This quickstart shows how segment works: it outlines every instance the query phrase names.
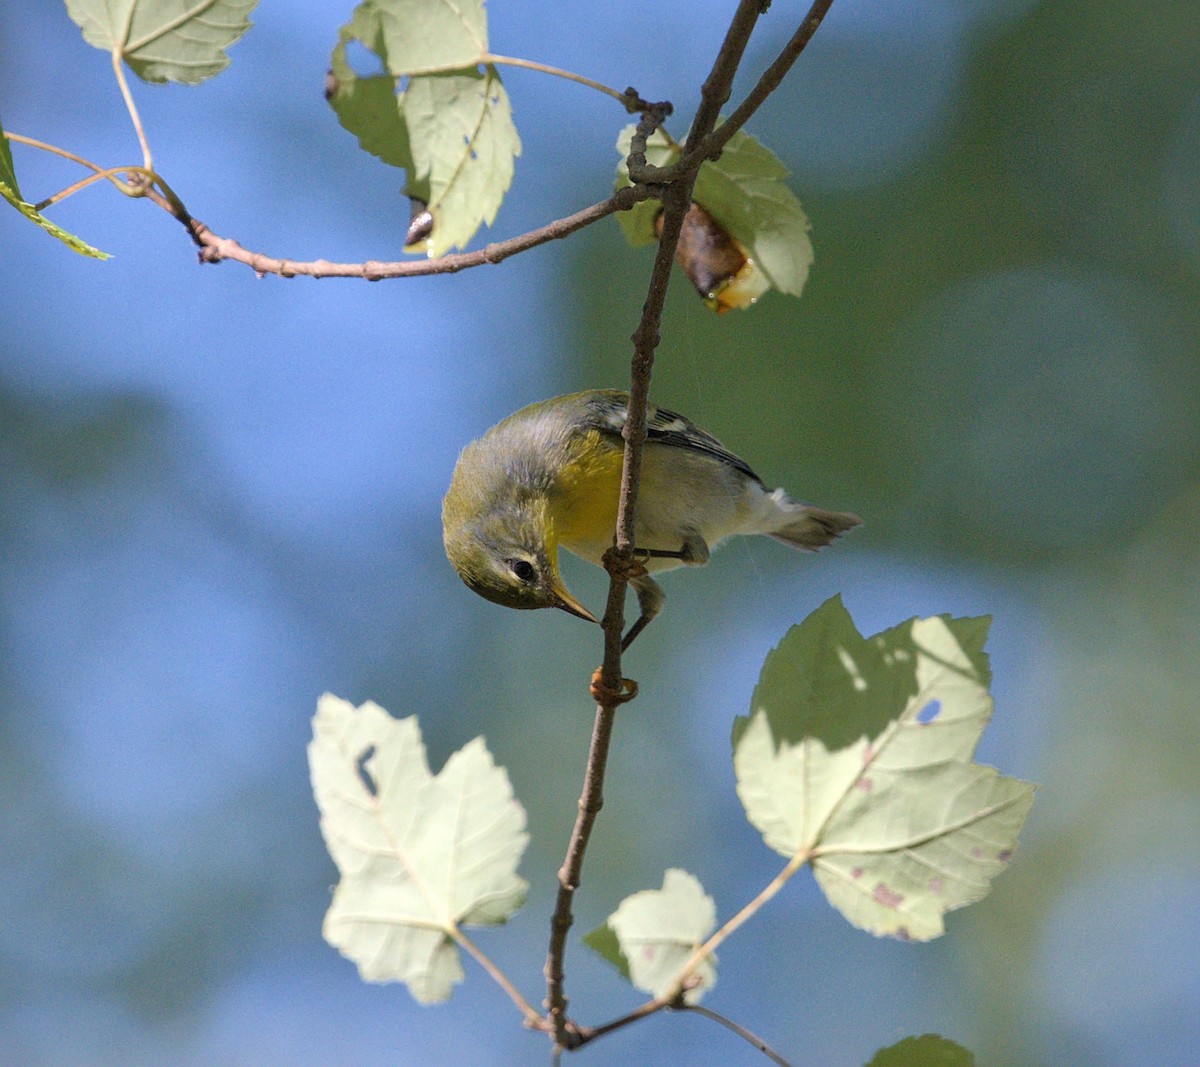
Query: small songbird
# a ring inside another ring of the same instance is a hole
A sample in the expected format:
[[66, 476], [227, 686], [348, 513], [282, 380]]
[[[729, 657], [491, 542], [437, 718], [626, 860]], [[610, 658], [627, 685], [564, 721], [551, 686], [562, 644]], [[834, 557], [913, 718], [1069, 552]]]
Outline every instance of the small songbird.
[[[563, 547], [597, 566], [614, 541], [624, 443], [621, 434], [627, 416], [628, 393], [614, 390], [588, 390], [532, 404], [507, 417], [462, 451], [442, 506], [446, 555], [463, 581], [480, 596], [506, 606], [525, 609], [557, 607], [591, 622], [599, 621], [566, 588], [559, 571], [558, 548]], [[641, 615], [622, 641], [626, 648], [661, 609], [666, 596], [649, 573], [707, 563], [712, 549], [732, 534], [763, 534], [799, 549], [816, 550], [860, 523], [859, 517], [795, 502], [781, 489], [768, 490], [749, 466], [704, 430], [672, 411], [649, 406], [640, 485], [635, 508], [635, 570], [629, 579], [638, 596]]]

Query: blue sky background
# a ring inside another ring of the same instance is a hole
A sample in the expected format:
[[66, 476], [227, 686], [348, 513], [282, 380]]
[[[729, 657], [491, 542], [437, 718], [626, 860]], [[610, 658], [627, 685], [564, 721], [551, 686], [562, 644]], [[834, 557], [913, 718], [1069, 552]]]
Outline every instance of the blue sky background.
[[[732, 790], [728, 726], [746, 707], [762, 658], [793, 622], [838, 591], [865, 634], [920, 613], [991, 614], [997, 712], [980, 757], [1042, 786], [1019, 855], [986, 901], [950, 918], [947, 937], [925, 946], [882, 943], [848, 927], [803, 877], [725, 949], [712, 1003], [803, 1063], [856, 1065], [904, 1035], [937, 1030], [975, 1049], [982, 1064], [1186, 1063], [1200, 1041], [1197, 751], [1200, 474], [1200, 40], [1184, 0], [1143, 24], [1109, 1], [932, 3], [838, 0], [810, 50], [750, 127], [784, 159], [813, 221], [817, 261], [807, 294], [716, 319], [679, 283], [670, 296], [653, 397], [690, 414], [795, 494], [864, 515], [866, 527], [819, 558], [799, 558], [772, 544], [730, 544], [706, 571], [666, 579], [669, 608], [629, 657], [643, 694], [621, 719], [607, 800], [576, 913], [581, 933], [672, 865], [694, 871], [728, 916], [775, 874], [776, 862], [747, 825]], [[368, 987], [319, 935], [335, 873], [320, 838], [304, 758], [316, 696], [326, 690], [420, 717], [434, 766], [481, 731], [530, 813], [529, 903], [509, 926], [478, 938], [536, 1003], [555, 879], [573, 816], [592, 714], [583, 687], [600, 654], [598, 637], [561, 613], [508, 614], [466, 592], [441, 555], [439, 502], [461, 445], [521, 404], [575, 388], [622, 384], [651, 259], [626, 249], [613, 220], [490, 269], [386, 283], [260, 279], [234, 264], [202, 268], [179, 226], [156, 209], [96, 188], [54, 209], [54, 219], [115, 256], [103, 264], [73, 256], [13, 213], [0, 216], [0, 1029], [0, 1061], [27, 1064], [498, 1064], [539, 1062], [546, 1049], [476, 967], [448, 1005], [423, 1010], [398, 986]], [[399, 175], [359, 152], [320, 97], [329, 53], [350, 6], [261, 4], [227, 71], [197, 89], [133, 84], [160, 171], [213, 230], [270, 254], [351, 261], [397, 258], [407, 217]], [[682, 133], [731, 4], [557, 6], [492, 0], [492, 46], [675, 101]], [[6, 126], [113, 166], [139, 158], [105, 55], [85, 45], [64, 11], [49, 4], [1, 27], [0, 117]], [[607, 98], [523, 71], [505, 72], [525, 150], [491, 237], [524, 231], [607, 195], [623, 116]], [[700, 1019], [665, 1015], [596, 1043], [590, 1061], [760, 1063], [759, 1055]], [[635, 994], [576, 943], [567, 960], [573, 1012], [593, 1024], [636, 1005]], [[776, 0], [744, 64], [743, 91], [790, 32], [802, 9]], [[60, 161], [14, 145], [23, 191], [37, 200], [79, 176]], [[575, 567], [567, 579], [590, 604], [601, 600], [603, 576]]]

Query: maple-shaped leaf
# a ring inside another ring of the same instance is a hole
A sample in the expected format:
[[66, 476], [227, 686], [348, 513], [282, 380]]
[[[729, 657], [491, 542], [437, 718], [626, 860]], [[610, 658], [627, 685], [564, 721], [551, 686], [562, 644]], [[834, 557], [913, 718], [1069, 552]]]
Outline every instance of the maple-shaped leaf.
[[736, 720], [733, 739], [739, 798], [768, 845], [783, 855], [809, 863], [828, 899], [856, 926], [879, 934], [923, 941], [943, 933], [943, 913], [980, 899], [1009, 860], [1033, 800], [1033, 786], [973, 761], [974, 751], [993, 709], [984, 644], [988, 619], [918, 618], [864, 640], [838, 598], [833, 598], [791, 631], [768, 656], [747, 717]]
[[[655, 996], [665, 995], [679, 979], [680, 971], [716, 926], [715, 905], [694, 876], [683, 870], [673, 868], [665, 871], [662, 889], [640, 891], [626, 898], [604, 924], [583, 937], [585, 943], [614, 966], [636, 987]], [[689, 1003], [695, 1003], [716, 981], [715, 956], [710, 954], [698, 962], [692, 972], [694, 980], [687, 983], [684, 998]]]
[[68, 12], [88, 43], [104, 51], [118, 54], [140, 78], [146, 81], [197, 84], [221, 72], [230, 62], [225, 50], [250, 28], [249, 14], [258, 0], [65, 0]]
[[513, 796], [506, 772], [494, 764], [482, 738], [476, 738], [451, 756], [439, 774], [430, 773], [416, 717], [397, 720], [371, 701], [358, 708], [328, 693], [319, 700], [309, 756], [314, 793], [321, 813], [321, 830], [341, 876], [324, 922], [324, 938], [355, 962], [364, 981], [403, 981], [420, 1003], [446, 1000], [463, 974], [455, 941], [459, 925], [492, 925], [504, 922], [522, 904], [527, 886], [515, 870], [528, 841], [525, 812]]
[[[357, 137], [361, 146], [384, 162], [406, 170], [405, 195], [424, 203], [433, 227], [424, 230], [418, 247], [432, 257], [466, 245], [483, 223], [491, 224], [512, 181], [514, 160], [521, 150], [508, 95], [494, 66], [487, 61], [486, 18], [481, 0], [469, 0], [451, 5], [441, 0], [366, 0], [357, 7], [350, 22], [342, 28], [332, 56], [329, 99], [342, 125]], [[383, 73], [358, 74], [348, 60], [347, 45], [356, 41], [377, 57]]]

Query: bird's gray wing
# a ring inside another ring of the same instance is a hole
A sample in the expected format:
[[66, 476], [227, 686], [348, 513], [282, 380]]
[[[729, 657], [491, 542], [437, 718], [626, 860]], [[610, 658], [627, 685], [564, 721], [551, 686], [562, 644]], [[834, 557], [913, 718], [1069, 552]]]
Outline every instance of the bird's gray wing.
[[[647, 416], [647, 441], [689, 450], [713, 457], [761, 484], [761, 480], [745, 461], [730, 451], [716, 438], [685, 417], [673, 411], [649, 405]], [[588, 400], [588, 421], [602, 432], [619, 437], [624, 426], [628, 408], [628, 394], [616, 390], [596, 392]]]

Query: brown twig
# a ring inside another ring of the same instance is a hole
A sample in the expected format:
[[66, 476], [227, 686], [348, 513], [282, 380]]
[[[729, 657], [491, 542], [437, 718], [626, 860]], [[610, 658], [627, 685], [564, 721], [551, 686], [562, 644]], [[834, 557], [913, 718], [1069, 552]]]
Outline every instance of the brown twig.
[[657, 192], [653, 187], [631, 187], [618, 190], [609, 198], [571, 215], [509, 239], [491, 244], [472, 252], [445, 255], [436, 259], [386, 262], [338, 263], [326, 260], [296, 261], [273, 257], [245, 249], [237, 241], [214, 234], [206, 224], [177, 208], [154, 190], [147, 190], [144, 195], [183, 224], [199, 249], [201, 262], [216, 263], [227, 260], [243, 263], [260, 275], [273, 274], [283, 277], [306, 276], [315, 278], [348, 277], [373, 281], [390, 278], [453, 273], [481, 265], [498, 263], [511, 256], [548, 242], [562, 238], [615, 212], [628, 209], [638, 202], [653, 198]]
[[741, 129], [770, 95], [782, 82], [821, 24], [834, 0], [815, 0], [799, 27], [742, 102], [727, 119], [707, 136], [697, 150], [706, 159], [715, 159], [732, 136]]
[[[633, 555], [636, 500], [640, 480], [642, 447], [645, 440], [648, 397], [661, 320], [683, 218], [688, 209], [699, 163], [694, 170], [679, 173], [658, 195], [663, 203], [663, 224], [640, 321], [634, 333], [629, 402], [623, 434], [625, 445], [614, 549], [604, 556], [611, 582], [602, 627], [604, 635], [604, 659], [599, 672], [599, 693], [611, 695], [598, 703], [579, 811], [560, 873], [545, 973], [548, 987], [547, 1003], [556, 1049], [579, 1047], [582, 1032], [567, 1018], [563, 963], [567, 934], [573, 922], [572, 904], [594, 822], [602, 804], [606, 762], [623, 684], [621, 661], [625, 593]], [[702, 92], [701, 104], [685, 145], [685, 152], [710, 133], [729, 94], [734, 76], [761, 9], [760, 0], [741, 0]], [[639, 124], [633, 148], [645, 151], [645, 141], [666, 115], [650, 110]], [[633, 188], [650, 188], [635, 181]]]
[[729, 140], [739, 131], [780, 84], [821, 24], [834, 0], [815, 0], [802, 23], [742, 102], [726, 120], [698, 142], [691, 145], [675, 163], [663, 168], [645, 164], [644, 156], [636, 163], [631, 155], [630, 176], [635, 183], [669, 183], [682, 173], [690, 173], [705, 161], [718, 158]]
[[679, 1006], [678, 1010], [690, 1011], [703, 1016], [719, 1023], [738, 1035], [781, 1067], [791, 1067], [787, 1061], [760, 1037], [751, 1031], [716, 1011], [699, 1005], [685, 1004]]

